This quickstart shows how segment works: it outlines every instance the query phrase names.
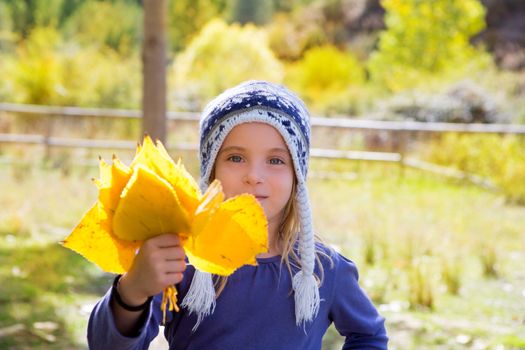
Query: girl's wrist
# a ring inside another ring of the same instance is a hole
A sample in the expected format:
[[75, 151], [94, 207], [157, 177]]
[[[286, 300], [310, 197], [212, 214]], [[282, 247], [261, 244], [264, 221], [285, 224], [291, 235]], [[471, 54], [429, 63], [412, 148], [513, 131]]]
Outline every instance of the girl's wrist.
[[147, 307], [152, 298], [147, 296], [142, 296], [134, 294], [127, 283], [126, 275], [117, 275], [114, 281], [112, 297], [121, 307], [129, 311], [141, 311]]

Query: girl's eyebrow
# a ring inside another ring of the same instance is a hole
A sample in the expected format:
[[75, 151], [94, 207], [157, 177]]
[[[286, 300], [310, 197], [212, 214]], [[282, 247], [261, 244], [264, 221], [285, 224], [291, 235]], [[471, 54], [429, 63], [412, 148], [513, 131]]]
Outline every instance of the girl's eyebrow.
[[227, 146], [229, 147], [225, 147], [220, 150], [219, 153], [221, 153], [233, 151], [244, 151], [245, 149], [245, 148], [238, 146]]
[[[246, 150], [246, 149], [240, 146], [228, 146], [223, 148], [218, 152], [221, 153], [235, 151], [241, 152]], [[279, 147], [275, 147], [268, 150], [269, 153], [275, 153], [273, 152], [280, 153], [287, 155], [289, 154], [288, 149]]]
[[269, 150], [269, 152], [273, 152], [282, 153], [287, 155], [289, 154], [288, 149], [284, 148], [276, 147], [278, 148], [273, 148]]

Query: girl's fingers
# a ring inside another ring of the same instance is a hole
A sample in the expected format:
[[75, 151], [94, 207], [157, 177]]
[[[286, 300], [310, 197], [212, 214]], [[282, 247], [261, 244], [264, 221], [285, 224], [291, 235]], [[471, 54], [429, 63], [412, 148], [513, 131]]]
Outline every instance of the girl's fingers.
[[183, 277], [183, 273], [179, 272], [175, 272], [177, 273], [171, 273], [166, 275], [170, 278], [167, 284], [168, 285], [173, 285], [177, 284], [182, 281]]
[[162, 253], [165, 258], [167, 261], [180, 260], [184, 260], [186, 256], [185, 253], [184, 249], [180, 247], [168, 247], [166, 248], [162, 248]]
[[174, 261], [170, 261], [166, 262], [166, 266], [165, 264], [164, 270], [166, 274], [181, 273], [186, 269], [186, 262], [183, 260], [176, 260]]
[[160, 235], [150, 239], [151, 243], [160, 248], [163, 248], [180, 246], [180, 241], [179, 237], [175, 234], [164, 234]]

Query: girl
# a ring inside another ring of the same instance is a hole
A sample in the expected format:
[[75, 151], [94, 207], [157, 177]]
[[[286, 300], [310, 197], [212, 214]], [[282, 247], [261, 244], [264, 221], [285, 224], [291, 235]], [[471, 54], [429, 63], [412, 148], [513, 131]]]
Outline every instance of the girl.
[[268, 221], [269, 252], [257, 256], [258, 266], [244, 266], [227, 278], [218, 278], [196, 270], [185, 262], [185, 254], [176, 235], [164, 234], [146, 241], [141, 248], [129, 272], [116, 278], [113, 286], [93, 310], [88, 325], [88, 341], [92, 349], [147, 349], [151, 340], [157, 335], [161, 318], [159, 294], [170, 284], [176, 285], [181, 303], [181, 311], [168, 314], [164, 335], [173, 349], [321, 349], [323, 335], [332, 322], [345, 339], [344, 349], [387, 349], [387, 339], [383, 319], [359, 286], [357, 269], [353, 263], [314, 239], [306, 182], [310, 139], [309, 113], [301, 100], [284, 87], [261, 81], [249, 81], [224, 92], [211, 102], [204, 110], [200, 125], [201, 189], [205, 189], [214, 178], [221, 181], [226, 198], [247, 192], [253, 194], [264, 208]]

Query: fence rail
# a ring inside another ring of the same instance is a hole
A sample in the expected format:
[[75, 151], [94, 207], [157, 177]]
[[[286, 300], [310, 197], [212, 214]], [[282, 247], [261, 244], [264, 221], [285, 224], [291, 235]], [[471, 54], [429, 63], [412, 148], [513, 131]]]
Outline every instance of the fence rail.
[[[45, 145], [47, 147], [79, 148], [98, 149], [111, 149], [134, 150], [138, 143], [133, 141], [109, 140], [78, 139], [72, 138], [50, 137], [36, 134], [31, 135], [25, 134], [5, 134], [0, 133], [0, 143], [35, 144]], [[401, 154], [393, 152], [376, 152], [354, 151], [335, 150], [327, 149], [312, 148], [310, 153], [312, 157], [318, 158], [356, 160], [362, 160], [382, 162], [399, 162], [401, 159]], [[171, 150], [192, 151], [198, 151], [198, 146], [192, 143], [176, 143], [167, 148]]]
[[[311, 121], [312, 127], [323, 127], [368, 130], [375, 130], [404, 132], [434, 132], [438, 133], [447, 132], [476, 133], [519, 134], [525, 135], [525, 125], [509, 124], [473, 124], [451, 123], [432, 123], [409, 121], [390, 121], [370, 120], [346, 118], [332, 118], [312, 117]], [[57, 106], [25, 105], [8, 103], [0, 103], [0, 112], [7, 112], [23, 114], [33, 114], [47, 116], [92, 117], [120, 118], [137, 119], [141, 118], [142, 112], [138, 110], [98, 108], [65, 107]], [[200, 114], [195, 112], [187, 112], [171, 111], [166, 114], [169, 121], [198, 121]]]
[[[328, 118], [312, 117], [311, 122], [313, 128], [319, 127], [366, 131], [371, 130], [399, 133], [401, 142], [400, 152], [375, 152], [312, 148], [311, 156], [315, 158], [353, 160], [376, 162], [398, 163], [402, 166], [414, 168], [444, 176], [468, 181], [482, 187], [492, 189], [496, 188], [489, 181], [478, 176], [414, 159], [405, 157], [404, 153], [406, 138], [406, 134], [414, 132], [419, 133], [437, 133], [452, 132], [478, 134], [506, 134], [525, 135], [525, 125], [503, 124], [482, 124], [428, 123], [409, 121], [386, 121], [340, 118]], [[0, 113], [30, 114], [49, 117], [64, 116], [74, 118], [84, 117], [91, 118], [112, 118], [135, 119], [141, 118], [141, 111], [137, 110], [96, 108], [64, 107], [0, 103]], [[33, 144], [43, 145], [47, 148], [53, 147], [99, 149], [119, 149], [132, 150], [136, 148], [137, 143], [133, 141], [72, 138], [56, 137], [49, 135], [10, 134], [0, 133], [0, 143]], [[170, 111], [167, 116], [169, 121], [188, 121], [197, 123], [199, 119], [199, 113]], [[168, 146], [170, 150], [189, 151], [197, 151], [198, 145], [190, 143], [179, 143]]]

